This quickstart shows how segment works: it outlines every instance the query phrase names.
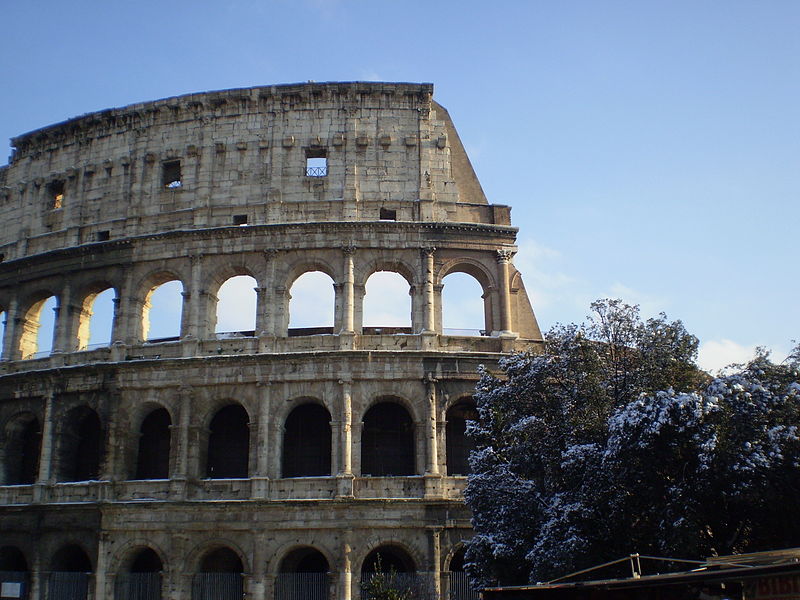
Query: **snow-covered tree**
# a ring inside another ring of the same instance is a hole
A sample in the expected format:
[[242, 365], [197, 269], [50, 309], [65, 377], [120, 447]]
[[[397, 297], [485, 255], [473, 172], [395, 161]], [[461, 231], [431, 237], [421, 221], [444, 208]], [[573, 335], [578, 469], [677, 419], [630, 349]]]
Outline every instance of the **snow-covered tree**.
[[713, 380], [696, 367], [697, 340], [678, 322], [668, 322], [665, 316], [643, 322], [636, 308], [611, 299], [592, 304], [593, 315], [582, 325], [558, 326], [548, 333], [542, 355], [516, 354], [502, 361], [503, 378], [483, 372], [476, 396], [479, 418], [468, 428], [477, 446], [466, 492], [476, 534], [467, 551], [467, 568], [476, 582], [511, 584], [539, 581], [636, 552], [689, 557], [800, 544], [800, 525], [792, 525], [784, 507], [800, 493], [800, 397], [798, 349], [784, 365], [774, 365], [764, 353], [732, 374]]

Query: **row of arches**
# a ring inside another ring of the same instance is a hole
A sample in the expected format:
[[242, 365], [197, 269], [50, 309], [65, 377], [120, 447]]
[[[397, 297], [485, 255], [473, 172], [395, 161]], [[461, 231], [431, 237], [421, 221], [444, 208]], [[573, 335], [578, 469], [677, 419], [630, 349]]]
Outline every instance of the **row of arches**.
[[[280, 559], [274, 578], [273, 600], [325, 600], [333, 595], [336, 578], [331, 577], [334, 567], [324, 553], [313, 545], [294, 547]], [[245, 594], [244, 584], [246, 569], [242, 556], [231, 547], [220, 545], [207, 549], [197, 560], [191, 578], [191, 600], [240, 600]], [[126, 554], [113, 578], [114, 599], [119, 600], [159, 600], [164, 594], [164, 576], [169, 570], [159, 554], [151, 546], [136, 546]], [[48, 571], [40, 574], [40, 585], [45, 587], [47, 600], [81, 600], [88, 599], [93, 568], [88, 553], [79, 544], [66, 544], [58, 549], [49, 560]], [[419, 593], [431, 584], [430, 578], [419, 574], [420, 569], [411, 554], [398, 543], [384, 543], [369, 551], [360, 564], [361, 600], [368, 600], [371, 580], [378, 573], [392, 575], [394, 585]], [[12, 589], [6, 586], [17, 584], [16, 595], [3, 597], [28, 598], [32, 575], [26, 558], [16, 546], [2, 546], [0, 550], [0, 582], [6, 591]], [[476, 600], [477, 594], [463, 585], [464, 576], [464, 546], [459, 545], [448, 561], [447, 572], [456, 583], [448, 595], [451, 600]]]
[[[378, 270], [368, 278], [364, 287], [362, 321], [365, 332], [391, 330], [400, 333], [413, 333], [412, 287], [400, 273]], [[289, 292], [288, 335], [316, 332], [334, 333], [335, 325], [335, 283], [330, 276], [320, 271], [307, 271], [292, 282]], [[237, 275], [226, 279], [217, 292], [212, 330], [215, 335], [255, 335], [257, 328], [258, 283], [251, 275]], [[142, 305], [140, 339], [153, 342], [180, 338], [183, 319], [184, 287], [181, 280], [167, 278], [147, 291]], [[450, 330], [477, 334], [486, 330], [483, 290], [475, 277], [457, 271], [448, 275], [442, 285], [442, 302], [443, 328]], [[117, 290], [99, 285], [79, 301], [76, 311], [78, 315], [74, 341], [69, 343], [75, 350], [82, 351], [110, 345], [113, 341], [115, 320], [117, 313]], [[20, 358], [25, 359], [47, 356], [58, 344], [56, 338], [61, 309], [56, 294], [36, 299], [22, 311], [19, 345]], [[8, 311], [0, 311], [0, 353], [4, 338]]]
[[[360, 451], [362, 476], [408, 476], [417, 474], [417, 428], [407, 409], [392, 397], [380, 399], [365, 412], [361, 422]], [[333, 476], [332, 457], [335, 449], [331, 414], [325, 406], [311, 399], [299, 403], [287, 416], [281, 430], [281, 478]], [[96, 410], [84, 405], [69, 409], [56, 431], [53, 475], [56, 481], [67, 482], [98, 480], [101, 476], [106, 452], [108, 428]], [[211, 417], [205, 430], [205, 469], [198, 475], [212, 479], [246, 478], [250, 476], [250, 416], [240, 403], [230, 403], [217, 410]], [[167, 408], [157, 407], [146, 413], [131, 438], [135, 445], [135, 460], [130, 461], [127, 478], [136, 480], [169, 479], [174, 473], [174, 440], [177, 430]], [[3, 485], [26, 485], [35, 483], [39, 477], [43, 425], [35, 414], [25, 411], [6, 422], [2, 449], [4, 470], [2, 481]], [[469, 474], [469, 454], [473, 444], [465, 434], [468, 421], [477, 417], [472, 401], [465, 399], [450, 407], [446, 413], [446, 467], [448, 476]]]

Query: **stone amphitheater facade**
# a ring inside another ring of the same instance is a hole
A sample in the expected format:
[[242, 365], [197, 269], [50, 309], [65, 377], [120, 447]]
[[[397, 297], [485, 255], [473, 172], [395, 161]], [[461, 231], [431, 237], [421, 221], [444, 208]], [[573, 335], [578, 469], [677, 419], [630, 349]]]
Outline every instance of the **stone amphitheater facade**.
[[[463, 436], [479, 365], [494, 366], [504, 352], [533, 348], [542, 338], [513, 256], [516, 236], [508, 206], [488, 204], [447, 111], [433, 100], [431, 84], [383, 83], [306, 83], [193, 94], [89, 114], [16, 137], [9, 164], [0, 170], [0, 308], [4, 321], [0, 372], [0, 598], [63, 598], [274, 599], [363, 598], [361, 581], [381, 565], [423, 595], [461, 599], [471, 595], [459, 587], [463, 542], [470, 537], [470, 517], [462, 499], [469, 442]], [[397, 272], [407, 281], [411, 298], [410, 328], [364, 327], [362, 310], [366, 280], [377, 271]], [[467, 334], [442, 330], [442, 279], [455, 271], [470, 275], [481, 285], [485, 317], [483, 331]], [[334, 281], [333, 327], [290, 329], [290, 290], [294, 281], [308, 271], [322, 271]], [[217, 330], [217, 293], [225, 281], [244, 274], [255, 279], [257, 299], [253, 330], [224, 335]], [[179, 336], [168, 339], [147, 338], [153, 290], [173, 280], [182, 286]], [[109, 288], [115, 296], [110, 342], [100, 348], [87, 345], [94, 298]], [[52, 350], [39, 352], [40, 315], [48, 297], [57, 299]]]

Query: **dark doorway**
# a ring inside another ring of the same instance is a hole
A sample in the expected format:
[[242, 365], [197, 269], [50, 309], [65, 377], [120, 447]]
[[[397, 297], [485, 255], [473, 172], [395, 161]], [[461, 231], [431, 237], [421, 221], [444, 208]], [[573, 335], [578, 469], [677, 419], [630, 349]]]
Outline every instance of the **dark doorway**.
[[140, 430], [137, 465], [134, 479], [167, 479], [169, 475], [170, 443], [170, 432], [171, 420], [168, 412], [164, 407], [150, 412], [142, 423]]
[[447, 471], [448, 475], [467, 475], [471, 472], [469, 465], [469, 454], [475, 447], [473, 441], [466, 436], [467, 421], [476, 420], [478, 416], [475, 407], [469, 402], [459, 402], [448, 410], [446, 416], [446, 451]]
[[235, 552], [228, 548], [222, 547], [209, 552], [201, 559], [200, 572], [194, 576], [192, 600], [243, 600], [243, 566], [240, 558]]
[[73, 409], [68, 413], [62, 433], [60, 457], [60, 481], [82, 481], [95, 480], [99, 477], [103, 454], [104, 438], [100, 419], [96, 412], [90, 408], [84, 406]]
[[220, 409], [211, 421], [208, 443], [208, 456], [206, 473], [207, 477], [215, 479], [238, 478], [246, 478], [248, 474], [249, 448], [249, 419], [246, 411], [240, 404], [233, 404]]
[[32, 414], [19, 417], [9, 428], [5, 459], [5, 485], [26, 485], [35, 483], [38, 473], [41, 439], [41, 431], [38, 419]]
[[382, 402], [369, 409], [364, 417], [361, 442], [362, 475], [368, 476], [399, 476], [415, 474], [414, 430], [412, 419], [403, 407], [393, 402]]

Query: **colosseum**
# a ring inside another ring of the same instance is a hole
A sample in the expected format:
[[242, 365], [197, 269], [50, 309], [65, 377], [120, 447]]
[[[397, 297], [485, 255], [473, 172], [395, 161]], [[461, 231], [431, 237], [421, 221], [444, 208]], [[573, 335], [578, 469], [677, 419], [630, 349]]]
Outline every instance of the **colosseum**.
[[[370, 597], [370, 578], [386, 570], [418, 597], [464, 600], [475, 596], [465, 585], [462, 543], [471, 536], [470, 515], [462, 500], [470, 441], [464, 435], [479, 365], [495, 366], [502, 353], [535, 347], [542, 337], [519, 273], [513, 264], [516, 236], [508, 206], [488, 203], [447, 111], [433, 100], [430, 83], [307, 83], [192, 94], [88, 114], [13, 138], [9, 165], [0, 168], [0, 314], [3, 323], [0, 371], [0, 598], [46, 599], [347, 600]], [[368, 279], [384, 273], [400, 278], [408, 293], [405, 325], [365, 322]], [[456, 331], [443, 328], [446, 278], [454, 274], [474, 282], [483, 315], [478, 330]], [[297, 282], [310, 273], [327, 280], [326, 293], [310, 298], [312, 309], [332, 316], [324, 326], [296, 326]], [[253, 296], [251, 325], [226, 331], [225, 285], [244, 278]], [[95, 342], [100, 298], [110, 305], [106, 340]], [[160, 336], [151, 325], [163, 310], [175, 333]]]

